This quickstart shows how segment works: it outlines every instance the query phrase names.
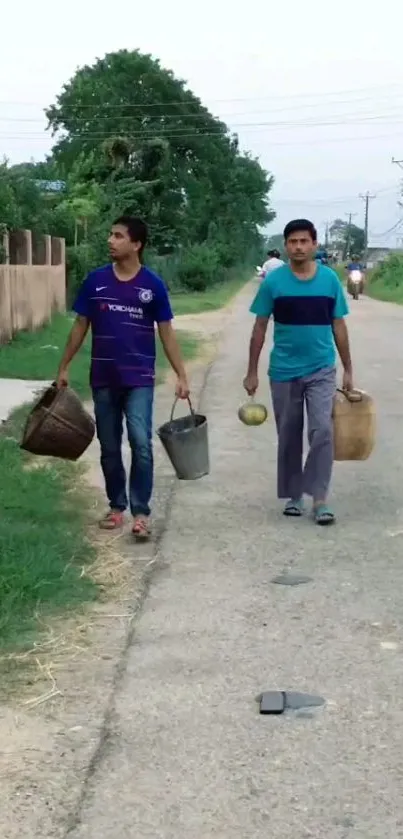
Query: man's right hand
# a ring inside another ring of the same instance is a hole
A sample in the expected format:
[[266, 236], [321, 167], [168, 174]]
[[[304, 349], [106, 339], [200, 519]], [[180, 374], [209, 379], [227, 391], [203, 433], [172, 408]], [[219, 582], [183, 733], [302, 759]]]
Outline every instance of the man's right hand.
[[68, 369], [66, 368], [61, 368], [58, 372], [56, 379], [56, 384], [59, 389], [68, 385]]
[[257, 374], [248, 374], [243, 381], [243, 385], [249, 396], [253, 396], [256, 392], [258, 388], [259, 382]]

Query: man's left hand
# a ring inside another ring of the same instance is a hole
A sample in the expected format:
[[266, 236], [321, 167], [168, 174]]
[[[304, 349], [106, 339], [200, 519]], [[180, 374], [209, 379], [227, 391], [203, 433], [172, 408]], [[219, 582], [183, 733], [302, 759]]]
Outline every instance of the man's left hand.
[[344, 391], [350, 392], [354, 390], [352, 373], [348, 371], [344, 371], [343, 378], [342, 387]]
[[175, 394], [177, 398], [182, 399], [188, 399], [190, 391], [186, 378], [178, 377], [175, 389]]

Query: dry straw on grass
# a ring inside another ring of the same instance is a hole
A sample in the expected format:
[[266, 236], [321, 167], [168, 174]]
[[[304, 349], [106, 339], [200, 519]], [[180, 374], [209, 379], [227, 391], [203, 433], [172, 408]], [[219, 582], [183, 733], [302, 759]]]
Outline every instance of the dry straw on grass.
[[[101, 534], [95, 524], [89, 527], [89, 537], [96, 550], [96, 559], [92, 564], [81, 568], [81, 575], [90, 577], [97, 584], [100, 596], [97, 604], [84, 607], [80, 613], [61, 618], [45, 619], [39, 612], [34, 616], [41, 636], [30, 648], [21, 652], [12, 652], [0, 656], [0, 669], [6, 674], [5, 683], [9, 685], [10, 693], [15, 693], [18, 686], [19, 706], [31, 710], [62, 695], [55, 674], [73, 663], [77, 658], [87, 654], [93, 642], [94, 629], [104, 620], [123, 620], [130, 623], [137, 611], [137, 600], [133, 592], [133, 560], [122, 551], [122, 536], [118, 534]], [[36, 687], [36, 693], [27, 699], [27, 692], [31, 692]], [[105, 608], [109, 602], [112, 608], [109, 614]], [[90, 655], [98, 656], [95, 647]], [[44, 683], [48, 686], [46, 690], [41, 689]]]

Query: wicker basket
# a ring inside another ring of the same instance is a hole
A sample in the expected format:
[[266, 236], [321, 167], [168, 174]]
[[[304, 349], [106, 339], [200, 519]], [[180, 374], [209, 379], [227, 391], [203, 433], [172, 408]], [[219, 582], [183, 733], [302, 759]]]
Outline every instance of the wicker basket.
[[77, 394], [68, 387], [57, 388], [54, 383], [43, 394], [32, 410], [28, 418], [24, 429], [21, 448], [33, 454], [56, 457], [72, 461], [76, 461], [83, 453], [92, 441], [95, 433], [95, 424], [92, 418], [84, 408]]

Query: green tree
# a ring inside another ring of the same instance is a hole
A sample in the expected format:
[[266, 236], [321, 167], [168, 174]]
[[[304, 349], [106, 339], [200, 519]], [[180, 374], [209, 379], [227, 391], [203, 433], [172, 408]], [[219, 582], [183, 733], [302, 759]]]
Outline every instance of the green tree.
[[36, 231], [41, 231], [46, 224], [46, 205], [43, 197], [33, 178], [27, 175], [25, 171], [18, 168], [14, 169], [9, 167], [6, 160], [0, 166], [0, 222], [9, 228], [29, 228]]
[[226, 126], [209, 112], [183, 82], [149, 56], [137, 52], [119, 51], [79, 70], [47, 112], [49, 124], [55, 135], [54, 158], [64, 171], [71, 172], [75, 167], [75, 176], [80, 183], [96, 183], [103, 188], [101, 215], [105, 224], [109, 224], [115, 214], [127, 211], [143, 215], [150, 224], [153, 248], [160, 254], [172, 252], [180, 246], [187, 247], [213, 241], [225, 259], [234, 263], [262, 244], [258, 227], [267, 223], [275, 215], [269, 210], [267, 196], [273, 182], [256, 159], [239, 153], [237, 138], [229, 136]]
[[349, 225], [348, 221], [337, 218], [330, 227], [331, 245], [342, 252], [344, 260], [350, 255], [361, 257], [363, 253], [365, 240], [365, 234], [363, 229], [353, 224]]
[[[52, 155], [40, 162], [30, 161], [11, 167], [5, 162], [0, 165], [0, 223], [8, 227], [28, 227], [35, 231], [64, 236], [66, 240], [69, 278], [72, 286], [80, 282], [84, 273], [96, 264], [107, 259], [106, 238], [112, 219], [124, 212], [141, 215], [148, 221], [151, 235], [149, 259], [169, 274], [172, 286], [176, 281], [191, 289], [221, 281], [235, 268], [260, 258], [264, 240], [261, 231], [275, 216], [268, 202], [273, 180], [254, 157], [240, 151], [237, 137], [230, 134], [225, 124], [211, 114], [185, 84], [148, 55], [133, 51], [121, 51], [107, 55], [90, 66], [82, 67], [63, 88], [55, 104], [46, 113], [55, 138]], [[61, 181], [61, 189], [48, 190], [44, 181]]]

